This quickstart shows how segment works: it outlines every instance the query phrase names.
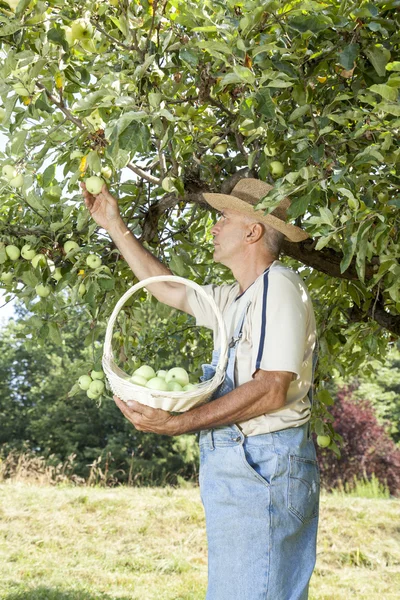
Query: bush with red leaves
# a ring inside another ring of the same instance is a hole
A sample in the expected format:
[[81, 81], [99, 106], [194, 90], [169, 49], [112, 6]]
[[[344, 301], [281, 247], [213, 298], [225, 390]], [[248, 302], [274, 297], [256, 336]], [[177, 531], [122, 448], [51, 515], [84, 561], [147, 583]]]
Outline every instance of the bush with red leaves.
[[343, 442], [340, 459], [330, 450], [317, 447], [318, 460], [321, 473], [321, 483], [324, 488], [330, 490], [337, 487], [352, 484], [355, 476], [359, 479], [366, 478], [370, 479], [374, 475], [382, 483], [386, 484], [392, 495], [400, 495], [400, 451], [383, 427], [378, 422], [372, 404], [366, 400], [357, 400], [352, 398], [352, 392], [350, 388], [344, 388], [338, 392], [336, 401], [330, 411], [334, 418], [333, 427], [343, 438]]

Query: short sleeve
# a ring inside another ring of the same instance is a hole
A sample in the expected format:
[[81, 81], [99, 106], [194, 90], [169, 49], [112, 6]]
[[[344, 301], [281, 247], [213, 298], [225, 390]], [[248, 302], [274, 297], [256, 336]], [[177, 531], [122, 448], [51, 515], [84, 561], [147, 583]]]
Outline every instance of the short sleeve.
[[289, 275], [282, 269], [275, 269], [263, 276], [263, 282], [254, 307], [252, 322], [252, 333], [254, 341], [252, 363], [254, 367], [253, 373], [259, 369], [270, 371], [285, 371], [295, 373], [299, 378], [302, 368], [306, 346], [306, 334], [310, 299], [300, 279], [296, 274]]
[[[215, 314], [209, 303], [197, 291], [192, 288], [187, 287], [187, 298], [190, 307], [196, 319], [196, 324], [199, 326], [203, 326], [216, 331], [217, 329], [217, 319]], [[222, 313], [226, 307], [232, 292], [233, 286], [227, 285], [208, 285], [202, 286], [202, 290], [212, 297], [221, 311]]]

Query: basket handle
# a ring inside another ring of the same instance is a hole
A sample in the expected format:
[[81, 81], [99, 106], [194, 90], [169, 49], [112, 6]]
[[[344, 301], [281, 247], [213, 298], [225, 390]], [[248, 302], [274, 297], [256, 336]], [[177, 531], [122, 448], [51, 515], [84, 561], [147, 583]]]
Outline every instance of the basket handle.
[[112, 337], [114, 325], [118, 315], [122, 307], [129, 298], [137, 291], [153, 283], [162, 282], [169, 282], [180, 283], [192, 288], [197, 291], [200, 295], [208, 301], [216, 316], [221, 333], [221, 349], [217, 369], [219, 371], [224, 371], [226, 366], [227, 361], [228, 347], [226, 330], [221, 311], [212, 297], [207, 294], [198, 284], [190, 280], [178, 276], [170, 275], [163, 275], [161, 276], [154, 276], [140, 281], [131, 287], [128, 291], [124, 293], [115, 306], [108, 323], [105, 337], [104, 348], [104, 358], [109, 361], [113, 361], [112, 342]]

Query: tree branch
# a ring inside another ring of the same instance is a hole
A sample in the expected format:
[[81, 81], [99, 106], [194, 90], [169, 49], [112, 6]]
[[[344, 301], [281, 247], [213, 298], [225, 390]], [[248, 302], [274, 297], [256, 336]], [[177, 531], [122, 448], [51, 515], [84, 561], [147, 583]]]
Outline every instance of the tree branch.
[[162, 182], [161, 181], [160, 179], [149, 174], [142, 170], [142, 169], [131, 163], [127, 164], [128, 165], [126, 166], [141, 178], [146, 180], [151, 183], [153, 183], [158, 185]]

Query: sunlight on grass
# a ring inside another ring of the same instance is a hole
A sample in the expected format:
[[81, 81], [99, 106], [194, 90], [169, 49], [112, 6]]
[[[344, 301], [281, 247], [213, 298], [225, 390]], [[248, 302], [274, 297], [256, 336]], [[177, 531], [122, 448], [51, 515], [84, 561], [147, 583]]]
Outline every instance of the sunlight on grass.
[[[207, 580], [207, 551], [203, 511], [198, 488], [89, 488], [30, 486], [19, 483], [0, 484], [0, 599], [6, 600], [204, 600]], [[311, 583], [310, 600], [347, 600], [351, 598], [370, 600], [397, 600], [400, 587], [400, 557], [399, 500], [359, 498], [343, 495], [322, 495], [317, 567]]]

